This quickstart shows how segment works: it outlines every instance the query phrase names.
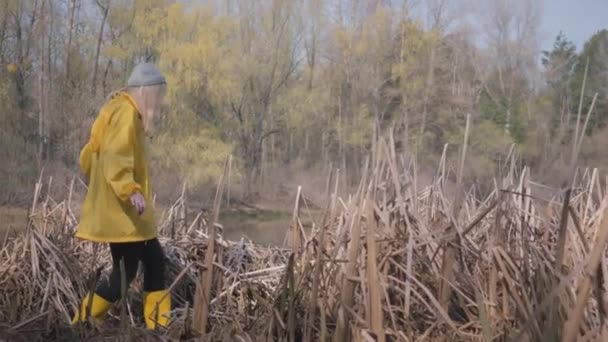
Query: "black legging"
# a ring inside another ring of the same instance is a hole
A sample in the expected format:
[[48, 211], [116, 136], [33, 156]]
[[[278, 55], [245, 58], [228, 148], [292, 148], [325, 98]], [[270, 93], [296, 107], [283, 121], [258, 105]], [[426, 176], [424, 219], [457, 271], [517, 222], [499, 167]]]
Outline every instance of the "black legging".
[[112, 271], [108, 280], [102, 280], [95, 291], [98, 295], [110, 302], [116, 302], [121, 296], [121, 283], [120, 260], [124, 258], [124, 262], [127, 284], [127, 288], [135, 277], [138, 269], [139, 261], [142, 261], [144, 268], [144, 292], [151, 292], [165, 289], [165, 281], [164, 277], [165, 265], [165, 254], [157, 238], [140, 242], [124, 243], [110, 243], [111, 252], [113, 263]]

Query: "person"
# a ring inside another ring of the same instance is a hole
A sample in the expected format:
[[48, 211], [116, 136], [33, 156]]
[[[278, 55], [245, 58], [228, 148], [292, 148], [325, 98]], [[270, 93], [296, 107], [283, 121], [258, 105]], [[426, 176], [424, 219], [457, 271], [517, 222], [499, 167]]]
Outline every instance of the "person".
[[166, 92], [166, 79], [152, 63], [141, 63], [134, 68], [127, 82], [127, 86], [111, 96], [102, 108], [92, 127], [89, 141], [82, 150], [80, 156], [80, 165], [89, 182], [88, 190], [81, 210], [80, 221], [75, 234], [77, 238], [100, 243], [109, 243], [112, 259], [112, 270], [108, 278], [101, 281], [92, 294], [87, 293], [73, 319], [72, 325], [85, 320], [90, 302], [90, 316], [96, 319], [102, 319], [121, 296], [121, 260], [124, 264], [127, 286], [135, 279], [140, 260], [143, 264], [144, 278], [143, 312], [147, 329], [168, 326], [171, 307], [171, 298], [165, 286], [165, 255], [157, 237], [157, 230], [151, 200], [150, 180], [146, 150], [146, 134], [151, 131], [155, 115], [159, 109]]

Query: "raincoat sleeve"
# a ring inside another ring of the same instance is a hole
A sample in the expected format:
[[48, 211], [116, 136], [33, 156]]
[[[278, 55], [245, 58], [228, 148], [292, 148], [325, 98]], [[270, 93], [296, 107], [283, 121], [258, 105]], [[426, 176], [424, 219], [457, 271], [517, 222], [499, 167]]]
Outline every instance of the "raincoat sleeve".
[[106, 180], [110, 185], [117, 197], [126, 202], [134, 192], [141, 191], [141, 186], [134, 180], [135, 148], [135, 124], [136, 114], [124, 106], [114, 114], [103, 140], [103, 155], [104, 160], [103, 173]]
[[92, 153], [91, 150], [90, 143], [87, 143], [81, 151], [79, 161], [82, 173], [88, 178], [90, 178], [91, 161], [91, 157]]

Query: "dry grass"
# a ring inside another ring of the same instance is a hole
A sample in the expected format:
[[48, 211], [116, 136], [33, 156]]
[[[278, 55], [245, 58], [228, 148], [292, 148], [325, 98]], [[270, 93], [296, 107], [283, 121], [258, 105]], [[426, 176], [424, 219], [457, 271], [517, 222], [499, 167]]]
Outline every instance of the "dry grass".
[[28, 214], [27, 209], [19, 207], [5, 206], [0, 206], [0, 237], [4, 238], [5, 234], [13, 234], [22, 230], [26, 226]]
[[[219, 216], [221, 192], [217, 196], [211, 218], [204, 214], [186, 215], [186, 202], [182, 196], [163, 214], [160, 235], [169, 259], [174, 309], [168, 331], [146, 332], [142, 327], [139, 278], [128, 293], [126, 323], [118, 324], [119, 306], [101, 327], [93, 325], [69, 328], [69, 318], [99, 269], [111, 265], [108, 250], [71, 237], [76, 223], [69, 199], [58, 203], [45, 197], [33, 205], [31, 223], [25, 233], [5, 241], [0, 251], [0, 329], [13, 336], [26, 336], [31, 340], [68, 336], [71, 340], [109, 336], [116, 340], [197, 340], [202, 328], [210, 341], [320, 341], [416, 341], [543, 341], [551, 330], [551, 340], [600, 341], [605, 328], [605, 278], [608, 266], [604, 251], [608, 232], [605, 215], [606, 193], [595, 170], [580, 170], [569, 195], [552, 188], [553, 198], [542, 198], [536, 194], [548, 192], [531, 180], [526, 169], [517, 174], [514, 159], [490, 197], [479, 199], [474, 188], [461, 187], [455, 198], [444, 196], [444, 183], [454, 168], [444, 160], [432, 184], [416, 184], [416, 170], [405, 156], [397, 156], [391, 145], [379, 140], [371, 164], [366, 166], [357, 193], [341, 198], [333, 186], [321, 221], [314, 220], [312, 231], [304, 230], [301, 217], [308, 217], [305, 189], [298, 193], [285, 248], [259, 247], [247, 241], [225, 241], [220, 223], [210, 224]], [[338, 184], [340, 175], [337, 170], [332, 184]]]

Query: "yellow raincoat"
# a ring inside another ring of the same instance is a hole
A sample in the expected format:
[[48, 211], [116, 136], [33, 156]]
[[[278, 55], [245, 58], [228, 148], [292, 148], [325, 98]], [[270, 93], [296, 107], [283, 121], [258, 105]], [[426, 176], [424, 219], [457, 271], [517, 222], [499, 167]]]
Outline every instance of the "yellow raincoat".
[[[111, 242], [116, 243], [142, 241], [157, 237], [156, 225], [150, 195], [149, 174], [145, 146], [145, 135], [139, 111], [133, 98], [125, 92], [120, 92], [109, 100], [102, 108], [92, 127], [90, 139], [81, 152], [80, 157], [80, 167], [89, 180], [89, 188], [81, 211], [80, 222], [75, 235], [80, 238], [97, 242]], [[140, 191], [146, 200], [145, 212], [140, 216], [135, 208], [130, 202], [130, 196], [136, 191]]]

